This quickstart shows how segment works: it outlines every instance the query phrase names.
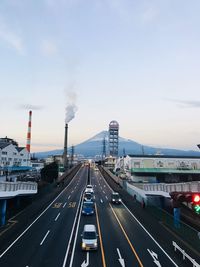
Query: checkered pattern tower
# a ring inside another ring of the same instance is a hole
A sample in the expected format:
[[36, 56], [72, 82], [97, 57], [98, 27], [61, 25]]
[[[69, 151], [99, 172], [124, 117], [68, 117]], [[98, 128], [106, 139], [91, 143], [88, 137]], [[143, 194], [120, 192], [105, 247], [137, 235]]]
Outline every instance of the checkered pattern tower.
[[119, 136], [119, 126], [118, 122], [113, 120], [113, 121], [110, 122], [109, 127], [109, 152], [110, 156], [116, 157], [118, 156], [118, 152]]

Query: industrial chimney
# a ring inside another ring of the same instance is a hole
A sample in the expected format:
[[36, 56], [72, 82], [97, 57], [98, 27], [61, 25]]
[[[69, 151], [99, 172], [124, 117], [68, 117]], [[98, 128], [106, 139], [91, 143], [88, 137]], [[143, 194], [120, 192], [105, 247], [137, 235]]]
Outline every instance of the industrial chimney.
[[63, 160], [63, 164], [66, 171], [68, 169], [68, 165], [67, 152], [68, 135], [68, 125], [66, 122], [65, 129], [64, 144]]
[[31, 125], [32, 115], [32, 111], [29, 111], [29, 116], [28, 127], [27, 138], [27, 142], [26, 147], [28, 152], [30, 153], [31, 138]]

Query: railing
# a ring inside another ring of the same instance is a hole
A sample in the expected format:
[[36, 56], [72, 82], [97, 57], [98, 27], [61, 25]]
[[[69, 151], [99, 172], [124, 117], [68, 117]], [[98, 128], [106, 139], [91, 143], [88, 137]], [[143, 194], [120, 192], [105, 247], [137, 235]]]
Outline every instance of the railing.
[[186, 257], [193, 265], [193, 267], [200, 267], [200, 265], [192, 258], [185, 252], [186, 251], [182, 249], [176, 244], [177, 243], [173, 241], [172, 243], [174, 247], [175, 252], [177, 248], [180, 252], [181, 252], [183, 256], [183, 260], [185, 260]]
[[163, 183], [155, 184], [147, 184], [143, 185], [143, 190], [148, 191], [157, 191], [172, 192], [192, 192], [200, 192], [200, 182], [190, 182], [186, 183], [182, 183], [168, 184]]
[[6, 192], [8, 196], [11, 195], [26, 194], [37, 193], [37, 183], [33, 182], [0, 182], [0, 197], [2, 196], [6, 196]]

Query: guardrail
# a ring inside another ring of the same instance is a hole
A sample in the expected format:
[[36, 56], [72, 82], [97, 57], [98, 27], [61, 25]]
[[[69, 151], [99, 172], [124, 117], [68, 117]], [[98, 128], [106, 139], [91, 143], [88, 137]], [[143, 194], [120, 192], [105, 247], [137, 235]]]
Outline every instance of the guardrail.
[[147, 184], [143, 185], [143, 190], [148, 191], [157, 191], [172, 192], [192, 192], [200, 192], [200, 182], [190, 182], [186, 183], [180, 183], [168, 184], [164, 183], [154, 184]]
[[181, 252], [183, 256], [183, 259], [184, 261], [186, 257], [193, 265], [193, 267], [200, 267], [200, 265], [191, 257], [185, 252], [186, 251], [182, 249], [175, 243], [177, 242], [172, 241], [173, 247], [174, 245], [174, 249], [176, 252], [177, 249]]
[[37, 187], [38, 189], [37, 183], [33, 182], [0, 182], [0, 198], [3, 197], [10, 197], [22, 194], [32, 194], [37, 193]]

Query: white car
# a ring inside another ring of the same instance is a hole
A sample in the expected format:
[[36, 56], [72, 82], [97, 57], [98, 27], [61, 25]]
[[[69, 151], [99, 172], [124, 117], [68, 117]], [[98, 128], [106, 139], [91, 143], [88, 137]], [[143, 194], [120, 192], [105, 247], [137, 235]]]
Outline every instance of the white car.
[[87, 185], [85, 191], [85, 193], [89, 193], [93, 194], [94, 193], [93, 186], [91, 185]]
[[97, 250], [98, 246], [97, 239], [98, 236], [96, 232], [96, 228], [95, 225], [91, 224], [85, 224], [84, 227], [82, 235], [81, 234], [82, 240], [81, 244], [82, 250]]

